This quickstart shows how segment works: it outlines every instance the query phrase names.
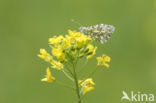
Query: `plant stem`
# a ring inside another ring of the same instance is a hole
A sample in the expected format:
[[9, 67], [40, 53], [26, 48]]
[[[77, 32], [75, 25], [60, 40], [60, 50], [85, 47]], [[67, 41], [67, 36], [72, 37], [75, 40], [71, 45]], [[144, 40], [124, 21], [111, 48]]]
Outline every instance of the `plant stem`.
[[63, 69], [62, 71], [65, 75], [65, 76], [71, 80], [72, 81], [74, 81], [74, 79], [67, 74]]
[[76, 91], [77, 95], [78, 103], [82, 103], [81, 100], [80, 92], [78, 82], [76, 71], [75, 68], [76, 70], [74, 63], [72, 63], [73, 65], [73, 71], [75, 83]]

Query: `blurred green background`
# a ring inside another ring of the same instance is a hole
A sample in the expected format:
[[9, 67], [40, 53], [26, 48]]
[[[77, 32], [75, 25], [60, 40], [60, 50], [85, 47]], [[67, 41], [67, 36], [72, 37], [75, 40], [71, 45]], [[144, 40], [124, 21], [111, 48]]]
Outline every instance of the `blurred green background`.
[[[51, 84], [40, 82], [40, 80], [45, 74], [45, 68], [49, 65], [37, 57], [40, 48], [48, 48], [48, 38], [54, 35], [62, 34], [66, 34], [68, 29], [74, 30], [80, 27], [71, 21], [71, 19], [75, 19], [83, 25], [86, 26], [98, 24], [100, 23], [111, 24], [115, 26], [116, 30], [111, 39], [105, 45], [99, 45], [100, 49], [97, 51], [97, 55], [105, 53], [111, 57], [110, 69], [100, 69], [93, 78], [96, 83], [95, 90], [87, 94], [84, 99], [84, 103], [121, 103], [122, 91], [124, 90], [128, 92], [132, 90], [136, 92], [148, 93], [152, 93], [156, 95], [156, 0], [0, 0], [0, 103], [75, 103], [76, 96], [74, 92], [66, 88], [53, 83]], [[56, 78], [61, 79], [66, 82], [68, 82], [60, 72], [53, 71]], [[93, 69], [96, 64], [95, 58], [85, 67], [89, 70]]]

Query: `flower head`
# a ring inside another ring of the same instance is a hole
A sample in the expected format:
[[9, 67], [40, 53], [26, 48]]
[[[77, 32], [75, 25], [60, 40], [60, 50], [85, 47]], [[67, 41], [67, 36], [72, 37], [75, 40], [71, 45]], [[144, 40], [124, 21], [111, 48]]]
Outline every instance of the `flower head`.
[[49, 68], [46, 69], [46, 74], [45, 78], [41, 79], [41, 81], [50, 82], [51, 82], [55, 81], [55, 77], [53, 77], [51, 73]]
[[103, 55], [101, 56], [103, 57], [97, 57], [98, 64], [96, 65], [100, 66], [104, 66], [108, 68], [109, 66], [110, 65], [106, 63], [109, 62], [110, 62], [111, 58], [109, 56]]
[[48, 53], [47, 53], [45, 49], [40, 49], [40, 54], [38, 54], [38, 58], [39, 57], [45, 60], [46, 62], [50, 62], [52, 60], [52, 56]]
[[66, 36], [67, 37], [63, 39], [62, 43], [62, 47], [65, 49], [69, 48], [71, 45], [71, 43], [68, 37]]
[[93, 90], [95, 88], [91, 86], [92, 87], [88, 86], [84, 86], [83, 89], [83, 94], [87, 93], [88, 92]]
[[92, 40], [89, 36], [85, 35], [82, 33], [69, 30], [68, 31], [69, 34], [68, 34], [71, 40], [72, 41], [74, 41], [72, 42], [77, 44], [75, 45], [79, 48], [80, 48], [84, 45], [85, 45], [90, 41]]
[[58, 36], [55, 36], [51, 38], [49, 38], [49, 44], [58, 45], [64, 37], [61, 35], [60, 36], [56, 37]]
[[63, 68], [63, 64], [61, 62], [53, 60], [51, 63], [52, 67], [53, 68], [58, 70], [62, 70]]
[[88, 54], [87, 59], [91, 59], [95, 54], [97, 49], [97, 47], [92, 46], [94, 45], [88, 44], [87, 46], [88, 50]]
[[56, 46], [58, 47], [53, 47], [52, 50], [53, 57], [54, 55], [58, 60], [63, 61], [65, 60], [65, 56], [62, 49], [60, 45]]
[[89, 78], [85, 80], [84, 83], [89, 86], [92, 86], [96, 84], [94, 83], [92, 78]]
[[93, 87], [95, 84], [92, 79], [93, 78], [89, 78], [83, 81], [81, 80], [77, 81], [79, 82], [79, 86], [83, 87], [82, 88], [82, 93], [84, 94], [94, 89], [94, 87]]
[[[75, 58], [80, 57], [87, 56], [87, 59], [90, 59], [95, 55], [97, 47], [95, 47], [91, 44], [92, 38], [80, 32], [72, 31], [73, 30], [68, 30], [68, 34], [64, 36], [60, 35], [61, 36], [54, 36], [50, 38], [49, 39], [49, 44], [52, 49], [51, 52], [52, 56], [48, 53], [47, 53], [45, 49], [40, 49], [40, 54], [38, 56], [48, 62], [51, 63], [52, 67], [53, 68], [58, 70], [62, 70], [63, 69], [63, 65], [64, 63], [69, 61], [70, 60], [77, 59]], [[54, 57], [56, 57], [57, 61], [53, 58]]]

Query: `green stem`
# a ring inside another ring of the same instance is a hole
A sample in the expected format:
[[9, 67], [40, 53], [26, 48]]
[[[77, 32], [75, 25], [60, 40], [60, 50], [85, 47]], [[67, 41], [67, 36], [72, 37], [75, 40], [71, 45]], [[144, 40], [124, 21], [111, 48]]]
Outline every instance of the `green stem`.
[[71, 80], [72, 81], [74, 81], [74, 79], [67, 74], [63, 69], [62, 71], [65, 75], [65, 76]]
[[67, 65], [65, 62], [65, 64], [66, 68], [72, 77], [73, 77], [73, 73]]
[[74, 63], [72, 63], [73, 65], [73, 71], [75, 83], [76, 91], [77, 95], [78, 103], [82, 103], [81, 100], [80, 92], [78, 82], [76, 71], [75, 68], [76, 70]]

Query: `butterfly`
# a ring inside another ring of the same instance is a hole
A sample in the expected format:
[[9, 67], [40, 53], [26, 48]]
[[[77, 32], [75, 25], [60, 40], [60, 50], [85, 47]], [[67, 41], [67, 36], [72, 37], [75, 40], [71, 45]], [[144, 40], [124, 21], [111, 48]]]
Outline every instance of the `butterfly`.
[[94, 40], [98, 41], [103, 44], [107, 42], [110, 38], [114, 32], [115, 31], [115, 27], [111, 25], [105, 24], [99, 24], [95, 25], [86, 27], [82, 26], [79, 28], [80, 32], [89, 36]]

